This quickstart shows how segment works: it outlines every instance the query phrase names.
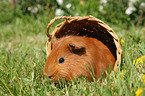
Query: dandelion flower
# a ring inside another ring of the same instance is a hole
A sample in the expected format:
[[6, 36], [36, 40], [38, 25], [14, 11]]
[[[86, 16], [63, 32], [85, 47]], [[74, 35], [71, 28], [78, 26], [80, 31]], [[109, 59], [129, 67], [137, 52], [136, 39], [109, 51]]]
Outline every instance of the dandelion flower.
[[135, 61], [134, 59], [133, 61], [133, 65], [137, 66], [136, 67], [136, 68], [140, 68], [138, 67], [140, 66], [144, 67], [145, 65], [143, 65], [143, 62], [145, 62], [145, 56], [143, 56], [139, 58]]
[[140, 88], [135, 92], [136, 96], [142, 96], [142, 94], [143, 88]]
[[120, 43], [123, 44], [124, 42], [123, 38], [122, 40], [121, 38]]
[[145, 74], [143, 74], [142, 79], [144, 82], [145, 85]]
[[126, 77], [124, 75], [126, 71], [127, 70], [123, 70], [120, 72], [121, 78], [122, 81], [123, 77]]

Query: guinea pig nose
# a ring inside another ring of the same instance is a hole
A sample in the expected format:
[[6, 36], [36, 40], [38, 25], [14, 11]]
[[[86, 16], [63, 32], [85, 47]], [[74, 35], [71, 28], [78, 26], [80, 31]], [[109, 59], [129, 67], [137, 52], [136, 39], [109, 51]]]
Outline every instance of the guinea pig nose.
[[49, 78], [50, 80], [52, 76], [48, 76]]

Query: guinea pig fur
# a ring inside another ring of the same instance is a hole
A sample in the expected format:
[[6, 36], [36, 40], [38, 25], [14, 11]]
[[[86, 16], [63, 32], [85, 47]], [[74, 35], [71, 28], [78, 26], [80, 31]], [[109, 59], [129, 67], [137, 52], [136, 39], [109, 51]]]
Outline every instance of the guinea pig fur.
[[98, 40], [94, 38], [82, 36], [67, 36], [56, 40], [53, 44], [52, 46], [52, 50], [48, 56], [46, 63], [45, 62], [44, 74], [50, 77], [52, 81], [57, 82], [59, 78], [59, 80], [65, 79], [67, 81], [73, 80], [77, 75], [77, 79], [78, 78], [82, 76], [86, 77], [88, 80], [92, 80], [93, 79], [91, 75], [91, 73], [95, 73], [94, 74], [97, 79], [103, 74], [101, 73], [106, 74], [103, 72], [110, 70], [112, 70], [115, 64], [115, 58], [112, 54], [108, 48], [108, 47]]

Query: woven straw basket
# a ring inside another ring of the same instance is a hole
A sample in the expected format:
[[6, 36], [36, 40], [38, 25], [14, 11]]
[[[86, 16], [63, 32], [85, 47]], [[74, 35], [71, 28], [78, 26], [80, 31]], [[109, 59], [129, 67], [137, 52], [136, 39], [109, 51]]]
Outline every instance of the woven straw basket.
[[[100, 20], [92, 16], [87, 16], [81, 17], [75, 16], [77, 17], [73, 17], [59, 16], [61, 17], [56, 17], [50, 21], [50, 22], [47, 27], [47, 31], [46, 31], [48, 38], [48, 40], [46, 44], [46, 51], [48, 56], [50, 52], [51, 52], [53, 40], [51, 39], [58, 39], [65, 36], [72, 35], [83, 36], [95, 38], [99, 40], [109, 48], [109, 49], [112, 53], [116, 59], [115, 66], [114, 65], [114, 70], [116, 69], [119, 64], [120, 66], [122, 50], [120, 44], [119, 38], [118, 37], [115, 33], [112, 28], [111, 28], [106, 24]], [[49, 29], [52, 24], [57, 20], [59, 20], [60, 19], [66, 19], [63, 22], [57, 25], [51, 35], [49, 32]]]

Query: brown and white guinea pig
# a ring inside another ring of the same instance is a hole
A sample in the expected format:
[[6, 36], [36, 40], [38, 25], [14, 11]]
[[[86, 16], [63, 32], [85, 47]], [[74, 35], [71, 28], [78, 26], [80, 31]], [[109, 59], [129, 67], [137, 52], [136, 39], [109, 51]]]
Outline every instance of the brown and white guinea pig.
[[115, 63], [115, 59], [111, 52], [110, 51], [103, 43], [98, 40], [94, 38], [82, 36], [67, 36], [56, 40], [53, 44], [51, 53], [49, 55], [45, 64], [44, 73], [44, 74], [48, 76], [53, 80], [51, 81], [57, 82], [59, 78], [59, 80], [65, 79], [66, 81], [73, 80], [76, 75], [78, 78], [82, 76], [88, 78], [88, 80], [92, 80], [93, 79], [91, 73], [94, 73], [97, 79], [101, 76], [102, 72], [109, 70], [110, 68], [113, 69]]

